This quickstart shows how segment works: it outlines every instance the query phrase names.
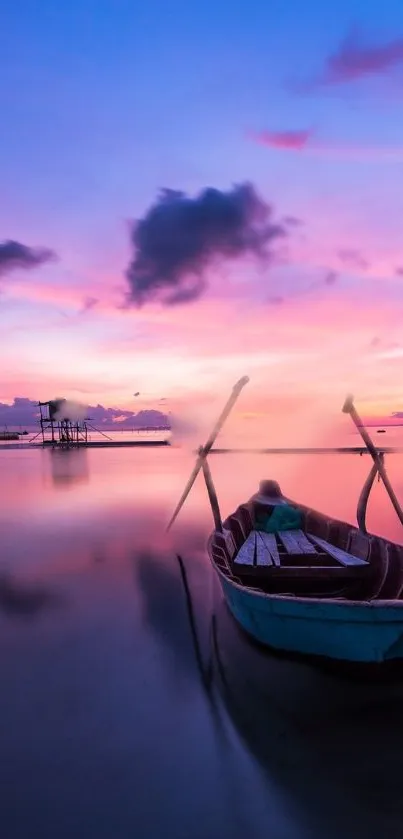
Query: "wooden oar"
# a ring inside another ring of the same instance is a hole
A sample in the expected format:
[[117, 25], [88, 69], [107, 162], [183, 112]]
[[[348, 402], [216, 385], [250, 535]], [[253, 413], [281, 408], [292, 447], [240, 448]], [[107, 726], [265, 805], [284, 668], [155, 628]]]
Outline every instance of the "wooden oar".
[[207, 459], [203, 457], [202, 468], [203, 472], [214, 520], [215, 530], [223, 534], [223, 528], [219, 504], [217, 495], [212, 477], [210, 468]]
[[205, 445], [199, 449], [199, 454], [196, 463], [182, 495], [167, 527], [167, 531], [169, 530], [177, 517], [192, 488], [197, 476], [217, 437], [232, 409], [242, 389], [249, 382], [249, 377], [244, 376], [236, 383], [228, 400], [215, 425]]
[[364, 425], [354, 406], [353, 395], [348, 395], [345, 401], [342, 411], [350, 415], [366, 446], [371, 456], [397, 515], [403, 525], [403, 511], [396, 496], [385, 469], [383, 459], [377, 450]]
[[[366, 515], [368, 502], [373, 485], [377, 475], [379, 480], [377, 464], [373, 463], [372, 467], [363, 487], [357, 504], [357, 512], [356, 514], [358, 526], [363, 533], [367, 533], [366, 522]], [[379, 455], [383, 458], [383, 454]]]

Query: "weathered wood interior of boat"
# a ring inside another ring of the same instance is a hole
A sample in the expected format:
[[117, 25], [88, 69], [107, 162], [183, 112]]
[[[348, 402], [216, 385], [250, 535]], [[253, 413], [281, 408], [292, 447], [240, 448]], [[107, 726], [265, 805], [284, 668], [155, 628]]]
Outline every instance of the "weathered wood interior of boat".
[[382, 538], [368, 535], [349, 524], [325, 516], [315, 511], [286, 499], [283, 500], [300, 510], [302, 518], [302, 529], [271, 533], [256, 530], [263, 509], [267, 514], [275, 508], [266, 503], [262, 506], [258, 500], [252, 499], [237, 508], [223, 523], [223, 532], [215, 531], [210, 543], [212, 559], [222, 572], [240, 584], [270, 593], [303, 596], [346, 598], [352, 600], [403, 599], [403, 548]]

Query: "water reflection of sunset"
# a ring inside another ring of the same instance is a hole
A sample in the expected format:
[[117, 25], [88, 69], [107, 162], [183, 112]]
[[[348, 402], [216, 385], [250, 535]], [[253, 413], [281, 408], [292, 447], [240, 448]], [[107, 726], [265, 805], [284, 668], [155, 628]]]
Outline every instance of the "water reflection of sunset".
[[[17, 526], [21, 530], [42, 530], [55, 527], [72, 531], [83, 526], [96, 528], [98, 519], [107, 517], [112, 529], [114, 520], [158, 518], [161, 532], [181, 493], [194, 462], [194, 453], [188, 449], [87, 451], [87, 481], [70, 482], [65, 485], [56, 485], [52, 482], [50, 453], [41, 451], [2, 453], [3, 463], [12, 460], [13, 468], [4, 470], [0, 490], [0, 523]], [[259, 455], [257, 454], [210, 455], [210, 464], [224, 517], [241, 502], [253, 494], [261, 478], [276, 478], [286, 495], [336, 517], [354, 522], [355, 509], [360, 491], [371, 465], [369, 457], [354, 455]], [[400, 541], [399, 527], [382, 487], [376, 484], [369, 509], [369, 522], [373, 530]], [[200, 474], [178, 521], [177, 527], [190, 522], [199, 522], [207, 531], [212, 522], [204, 482]], [[389, 473], [398, 493], [402, 491], [401, 476], [402, 456], [388, 455], [386, 461]]]

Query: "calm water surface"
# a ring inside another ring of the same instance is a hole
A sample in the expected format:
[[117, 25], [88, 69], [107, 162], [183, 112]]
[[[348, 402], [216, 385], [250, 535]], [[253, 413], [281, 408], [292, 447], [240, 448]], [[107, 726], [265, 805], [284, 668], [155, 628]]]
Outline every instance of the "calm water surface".
[[[401, 837], [403, 830], [403, 712], [401, 684], [374, 685], [263, 654], [246, 640], [229, 617], [203, 549], [212, 522], [201, 478], [169, 538], [164, 535], [165, 524], [183, 488], [193, 461], [190, 453], [174, 448], [101, 450], [66, 453], [19, 449], [0, 452], [0, 786], [2, 834], [6, 839], [146, 838], [205, 839], [243, 837]], [[224, 515], [255, 491], [260, 478], [277, 477], [286, 494], [353, 523], [357, 497], [370, 466], [369, 458], [348, 456], [295, 457], [215, 456], [210, 459]], [[204, 668], [213, 668], [213, 691], [206, 694], [197, 664], [176, 553], [180, 551], [186, 563]], [[380, 487], [376, 486], [370, 509], [371, 529], [402, 542], [402, 531]], [[402, 457], [389, 458], [388, 469], [397, 491], [403, 496]]]

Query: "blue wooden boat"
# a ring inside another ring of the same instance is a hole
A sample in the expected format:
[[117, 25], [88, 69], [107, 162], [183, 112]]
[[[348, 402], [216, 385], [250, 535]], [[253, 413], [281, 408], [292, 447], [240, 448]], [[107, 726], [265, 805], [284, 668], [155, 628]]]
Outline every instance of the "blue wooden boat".
[[259, 492], [222, 522], [217, 498], [207, 458], [222, 426], [248, 379], [244, 377], [236, 385], [205, 446], [200, 448], [194, 469], [168, 526], [172, 525], [187, 497], [199, 472], [203, 470], [216, 527], [208, 542], [208, 553], [219, 578], [225, 599], [232, 614], [241, 627], [255, 640], [272, 649], [353, 662], [380, 663], [403, 658], [403, 546], [367, 533], [365, 518], [368, 500], [374, 480], [378, 475], [403, 526], [403, 512], [385, 470], [383, 456], [374, 445], [356, 410], [351, 395], [345, 400], [343, 411], [351, 416], [374, 463], [360, 496], [357, 509], [358, 528], [326, 516], [284, 497], [278, 484], [272, 480], [261, 482]]
[[[214, 531], [208, 542], [208, 552], [219, 578], [224, 596], [232, 615], [246, 632], [263, 645], [280, 650], [349, 661], [379, 663], [387, 660], [403, 658], [403, 548], [379, 537], [373, 537], [345, 523], [331, 519], [283, 497], [275, 481], [263, 481], [258, 494], [241, 506], [223, 522], [223, 529]], [[302, 526], [298, 530], [279, 531], [268, 534], [256, 528], [263, 509], [270, 515], [278, 504], [287, 504], [300, 513]]]

